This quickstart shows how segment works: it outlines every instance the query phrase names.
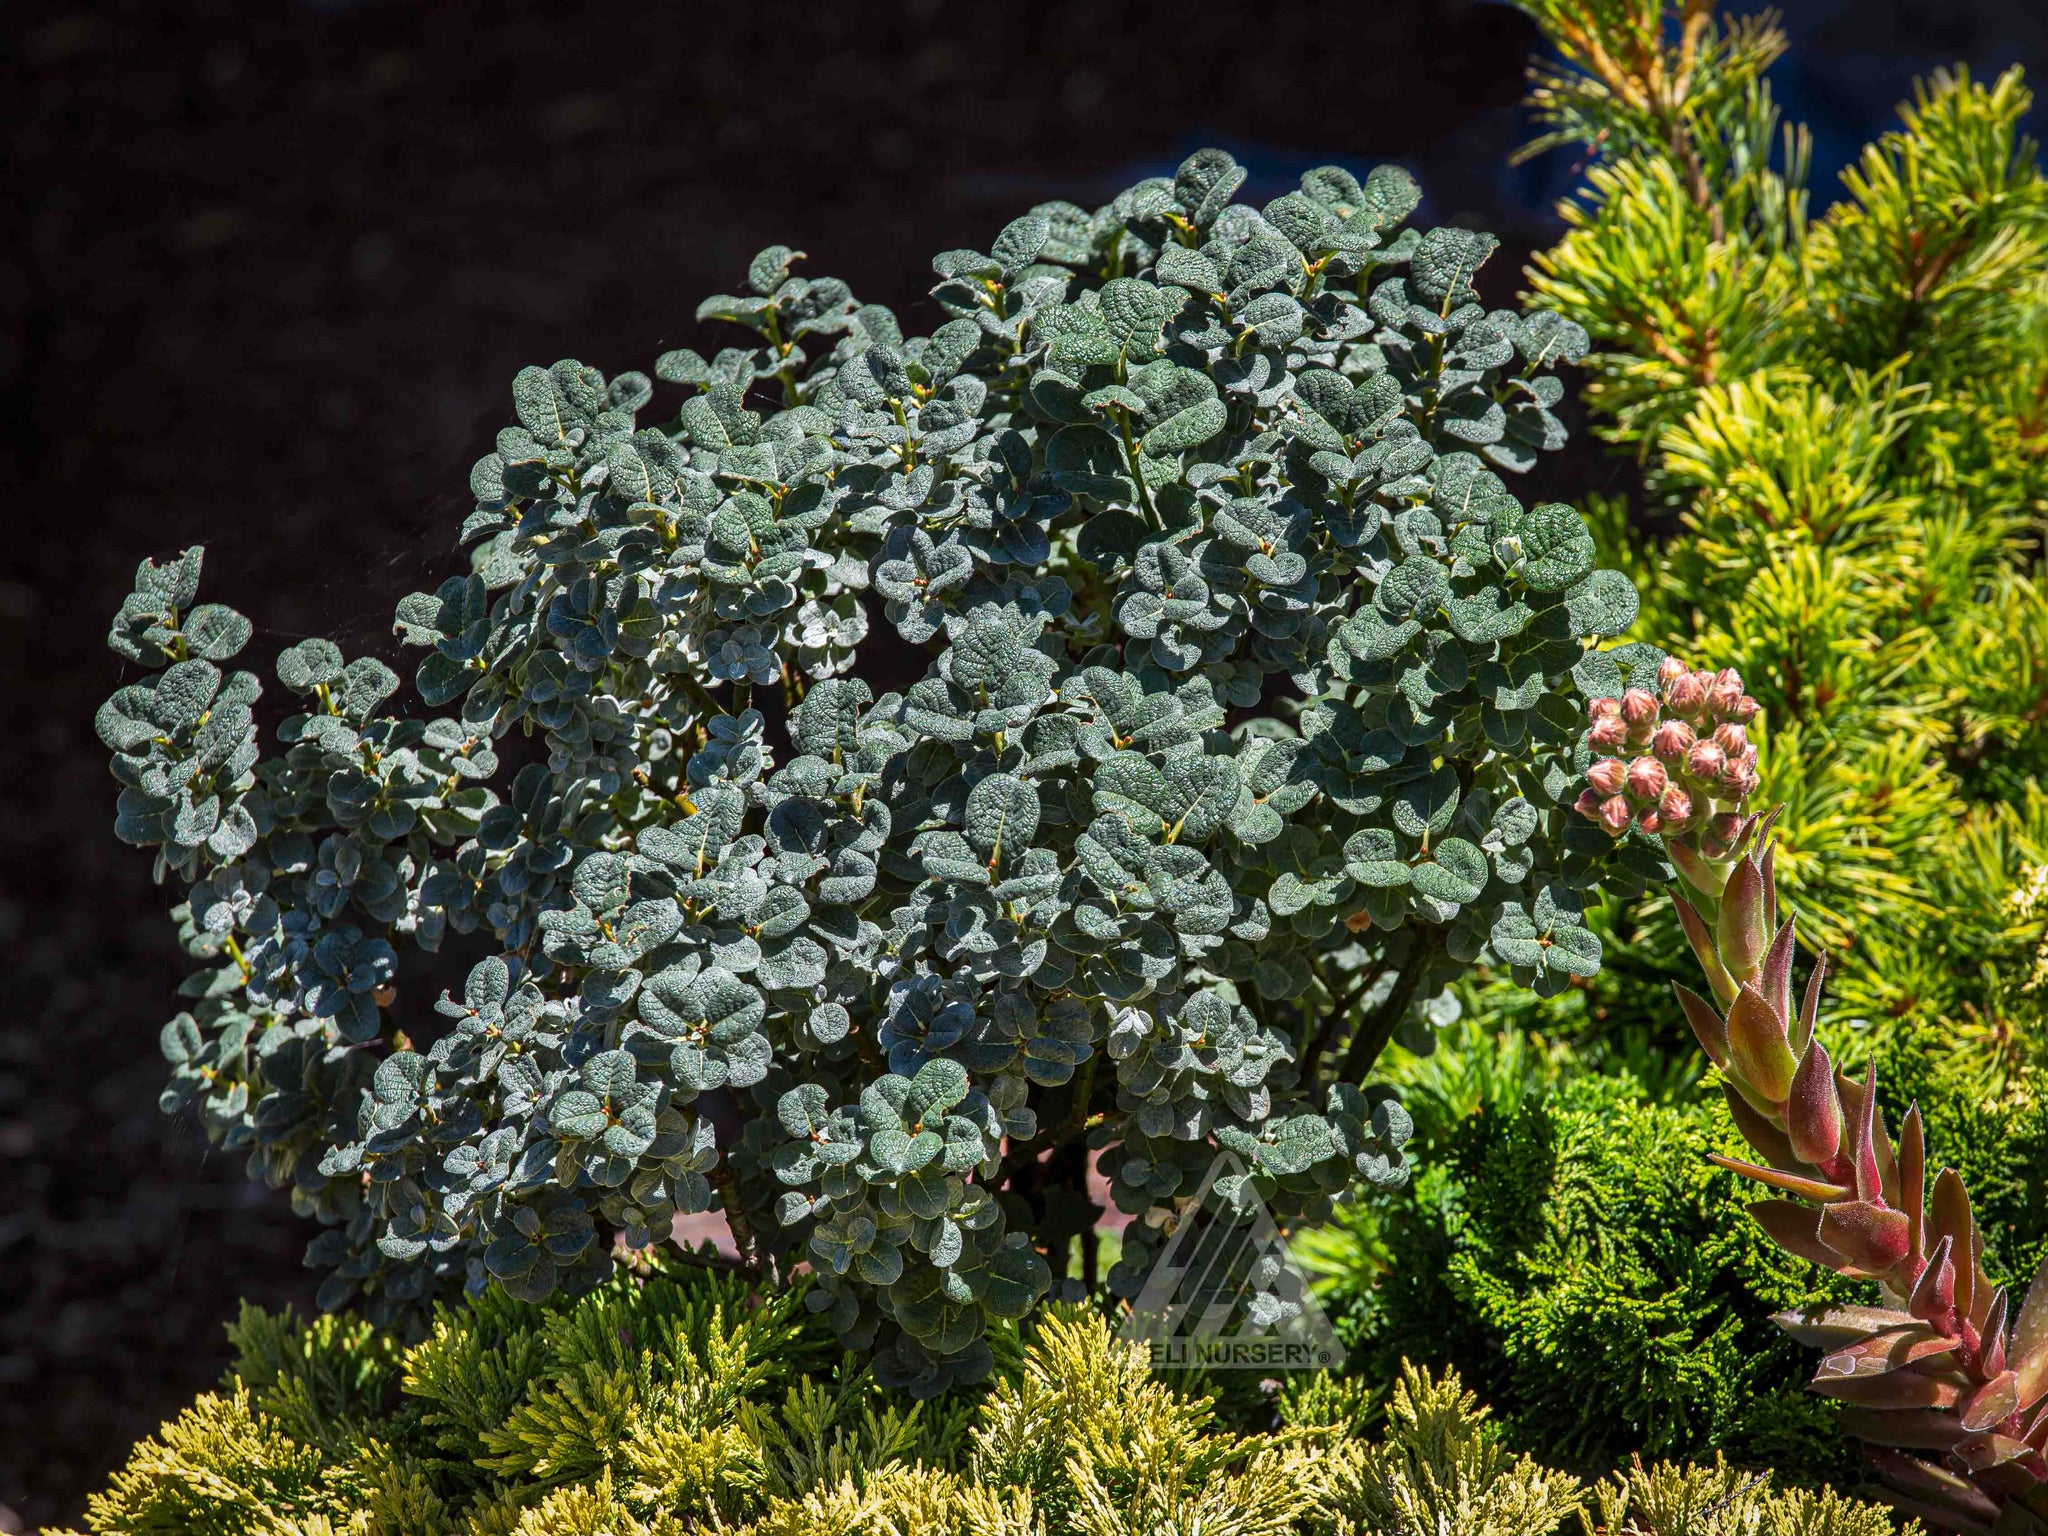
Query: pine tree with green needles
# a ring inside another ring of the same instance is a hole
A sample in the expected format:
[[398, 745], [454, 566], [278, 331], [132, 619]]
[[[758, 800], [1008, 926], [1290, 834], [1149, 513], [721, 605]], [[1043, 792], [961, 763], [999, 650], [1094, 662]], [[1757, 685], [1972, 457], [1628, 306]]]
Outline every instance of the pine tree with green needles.
[[[1784, 803], [1777, 865], [1803, 930], [1841, 962], [1836, 992], [1864, 1035], [1849, 1051], [1898, 1050], [1924, 1093], [1952, 1097], [1958, 1113], [2021, 1102], [2048, 1023], [2048, 873], [2048, 593], [2042, 585], [2042, 520], [2048, 508], [2048, 184], [2020, 124], [2032, 100], [2016, 69], [1987, 84], [1961, 69], [1932, 76], [1842, 179], [1842, 199], [1816, 216], [1808, 199], [1806, 130], [1783, 124], [1763, 74], [1787, 42], [1770, 18], [1722, 19], [1706, 0], [1523, 0], [1557, 51], [1533, 72], [1532, 104], [1545, 131], [1529, 151], [1567, 144], [1586, 155], [1584, 183], [1562, 209], [1569, 232], [1531, 268], [1531, 299], [1584, 325], [1593, 338], [1585, 395], [1600, 434], [1642, 462], [1643, 504], [1597, 503], [1593, 519], [1606, 561], [1628, 571], [1645, 595], [1636, 634], [1711, 667], [1739, 665], [1769, 722], [1759, 803]], [[1667, 999], [1635, 984], [1681, 973], [1684, 949], [1667, 911], [1640, 910], [1617, 922], [1624, 944], [1595, 1001], [1613, 1019], [1675, 1018]], [[1924, 1062], [1913, 1054], [1935, 1023], [1965, 1046]]]

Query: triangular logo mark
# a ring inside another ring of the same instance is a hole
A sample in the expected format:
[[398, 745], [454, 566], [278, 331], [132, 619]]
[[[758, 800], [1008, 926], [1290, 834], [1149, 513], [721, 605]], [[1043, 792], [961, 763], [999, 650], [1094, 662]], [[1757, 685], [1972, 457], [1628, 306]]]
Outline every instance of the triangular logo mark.
[[[1338, 1369], [1346, 1353], [1265, 1204], [1247, 1180], [1245, 1165], [1231, 1152], [1220, 1153], [1135, 1299], [1118, 1337], [1150, 1345], [1154, 1369]], [[1236, 1198], [1229, 1202], [1250, 1219], [1228, 1224], [1214, 1218], [1221, 1201], [1211, 1197], [1219, 1182]]]

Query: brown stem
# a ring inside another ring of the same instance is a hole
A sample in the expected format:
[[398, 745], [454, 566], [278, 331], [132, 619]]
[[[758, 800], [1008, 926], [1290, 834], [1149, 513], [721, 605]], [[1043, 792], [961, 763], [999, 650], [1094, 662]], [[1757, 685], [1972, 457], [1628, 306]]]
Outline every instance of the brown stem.
[[1062, 1114], [1041, 1127], [1040, 1134], [1027, 1141], [1013, 1141], [1006, 1152], [995, 1183], [998, 1188], [1013, 1175], [1036, 1161], [1045, 1153], [1060, 1150], [1087, 1130], [1096, 1067], [1100, 1059], [1099, 1049], [1083, 1063], [1067, 1087], [1069, 1097]]
[[675, 1244], [671, 1245], [674, 1256], [681, 1262], [695, 1266], [735, 1274], [752, 1281], [758, 1281], [763, 1278], [760, 1266], [739, 1257], [725, 1254], [714, 1249], [691, 1249]]
[[1338, 1075], [1340, 1081], [1358, 1083], [1372, 1067], [1387, 1046], [1414, 996], [1424, 972], [1444, 942], [1442, 930], [1431, 929], [1416, 945], [1390, 994], [1354, 1034], [1342, 1060]]
[[1303, 1068], [1312, 1075], [1316, 1074], [1323, 1058], [1335, 1044], [1337, 1035], [1349, 1015], [1351, 1006], [1364, 997], [1385, 973], [1387, 962], [1383, 957], [1377, 964], [1360, 973], [1360, 982], [1348, 990], [1338, 1006], [1333, 1006], [1316, 1037], [1313, 1047], [1304, 1057]]
[[728, 1163], [721, 1159], [710, 1171], [709, 1179], [721, 1197], [721, 1205], [740, 1256], [728, 1266], [720, 1264], [711, 1267], [730, 1267], [737, 1271], [758, 1275], [760, 1271], [759, 1257], [752, 1227], [741, 1206], [737, 1179]]

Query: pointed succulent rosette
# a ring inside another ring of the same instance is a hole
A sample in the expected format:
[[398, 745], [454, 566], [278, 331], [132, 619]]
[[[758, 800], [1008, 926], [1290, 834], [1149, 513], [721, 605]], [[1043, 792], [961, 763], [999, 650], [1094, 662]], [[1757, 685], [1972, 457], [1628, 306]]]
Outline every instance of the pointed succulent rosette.
[[1718, 1069], [1731, 1114], [1756, 1160], [1715, 1157], [1713, 1161], [1769, 1189], [1750, 1211], [1781, 1248], [1843, 1275], [1877, 1283], [1880, 1306], [1800, 1309], [1777, 1318], [1798, 1339], [1827, 1351], [1811, 1388], [1844, 1403], [1843, 1427], [1867, 1443], [1895, 1504], [1944, 1529], [1984, 1536], [2048, 1536], [2048, 1264], [2016, 1309], [1983, 1269], [1984, 1242], [1960, 1177], [1947, 1167], [1930, 1177], [1921, 1113], [1909, 1106], [1895, 1140], [1884, 1123], [1874, 1063], [1858, 1082], [1833, 1061], [1815, 1032], [1827, 964], [1817, 958], [1795, 1008], [1793, 918], [1779, 909], [1771, 839], [1776, 813], [1753, 814], [1746, 804], [1757, 783], [1757, 750], [1747, 730], [1758, 711], [1735, 672], [1697, 673], [1672, 660], [1659, 673], [1661, 700], [1642, 692], [1591, 704], [1588, 744], [1647, 742], [1648, 756], [1596, 759], [1579, 809], [1619, 838], [1635, 831], [1659, 838], [1680, 878], [1670, 895], [1706, 978], [1706, 995], [1679, 985], [1676, 996], [1702, 1048]]

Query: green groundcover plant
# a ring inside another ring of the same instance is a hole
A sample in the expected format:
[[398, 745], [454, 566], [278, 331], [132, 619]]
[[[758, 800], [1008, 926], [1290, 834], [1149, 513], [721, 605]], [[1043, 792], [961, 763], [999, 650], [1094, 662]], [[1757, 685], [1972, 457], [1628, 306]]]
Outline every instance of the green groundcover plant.
[[430, 1334], [415, 1346], [359, 1320], [302, 1321], [246, 1309], [232, 1332], [237, 1362], [225, 1383], [144, 1444], [87, 1511], [93, 1536], [664, 1536], [711, 1529], [777, 1536], [1547, 1536], [1573, 1518], [1591, 1536], [1890, 1536], [1890, 1513], [1827, 1493], [1773, 1491], [1769, 1477], [1715, 1467], [1644, 1466], [1592, 1489], [1503, 1448], [1484, 1410], [1456, 1378], [1403, 1369], [1378, 1438], [1360, 1434], [1368, 1396], [1361, 1381], [1300, 1376], [1270, 1402], [1268, 1432], [1240, 1434], [1218, 1426], [1210, 1401], [1151, 1378], [1143, 1346], [1116, 1341], [1097, 1311], [1056, 1306], [1020, 1333], [1001, 1328], [1001, 1363], [988, 1386], [931, 1404], [880, 1393], [851, 1362], [829, 1387], [819, 1379], [837, 1344], [794, 1294], [762, 1299], [737, 1278], [661, 1261], [620, 1272], [578, 1300], [515, 1301], [501, 1291], [435, 1310]]
[[[1584, 354], [1577, 325], [1480, 305], [1472, 281], [1496, 242], [1468, 229], [1402, 230], [1419, 194], [1403, 172], [1318, 169], [1260, 210], [1232, 200], [1245, 172], [1208, 150], [1096, 211], [1049, 203], [934, 263], [945, 324], [920, 337], [775, 246], [699, 314], [746, 332], [746, 345], [609, 378], [572, 360], [517, 375], [511, 424], [472, 474], [471, 569], [398, 605], [427, 717], [390, 713], [395, 674], [313, 639], [276, 658], [294, 708], [267, 757], [254, 722], [257, 676], [223, 669], [251, 637], [244, 617], [199, 598], [200, 551], [141, 568], [109, 643], [142, 671], [99, 714], [121, 789], [117, 829], [188, 892], [175, 914], [195, 969], [161, 1044], [174, 1069], [166, 1096], [330, 1228], [311, 1247], [327, 1307], [362, 1293], [380, 1321], [495, 1282], [526, 1302], [603, 1281], [613, 1245], [661, 1242], [679, 1213], [723, 1209], [749, 1275], [817, 1274], [807, 1298], [887, 1382], [927, 1395], [990, 1369], [989, 1329], [1029, 1312], [1096, 1213], [1082, 1186], [1093, 1147], [1131, 1224], [1108, 1287], [1129, 1295], [1179, 1222], [1316, 1221], [1353, 1185], [1404, 1179], [1405, 1115], [1362, 1081], [1387, 1041], [1483, 952], [1542, 994], [1598, 969], [1586, 905], [1664, 873], [1653, 848], [1617, 844], [1570, 811], [1587, 758], [1582, 697], [1616, 693], [1662, 659], [1652, 647], [1593, 648], [1636, 620], [1637, 598], [1569, 507], [1523, 507], [1499, 478], [1560, 443], [1558, 365]], [[399, 950], [467, 934], [497, 952], [399, 1002]], [[856, 660], [871, 619], [928, 657], [922, 680], [876, 698]], [[1264, 1323], [1296, 1306], [1263, 1272], [1218, 1277]], [[1219, 1150], [1238, 1159], [1205, 1212], [1187, 1206]]]
[[[1859, 1460], [1837, 1426], [1834, 1405], [1806, 1393], [1807, 1354], [1772, 1322], [1773, 1313], [1831, 1295], [1843, 1303], [1861, 1299], [1862, 1287], [1840, 1281], [1826, 1293], [1809, 1265], [1780, 1252], [1735, 1199], [1741, 1181], [1708, 1163], [1708, 1155], [1745, 1152], [1718, 1105], [1645, 1103], [1644, 1085], [1626, 1074], [1579, 1074], [1516, 1101], [1500, 1095], [1435, 1137], [1418, 1109], [1419, 1175], [1408, 1189], [1346, 1212], [1308, 1247], [1303, 1259], [1330, 1279], [1320, 1293], [1354, 1353], [1349, 1369], [1374, 1382], [1389, 1379], [1403, 1357], [1456, 1370], [1501, 1413], [1508, 1441], [1558, 1466], [1604, 1470], [1633, 1454], [1705, 1458], [1720, 1450], [1743, 1466], [1772, 1466], [1782, 1479], [1855, 1484]], [[1444, 1043], [1470, 1056], [1499, 1046], [1460, 1030]]]

